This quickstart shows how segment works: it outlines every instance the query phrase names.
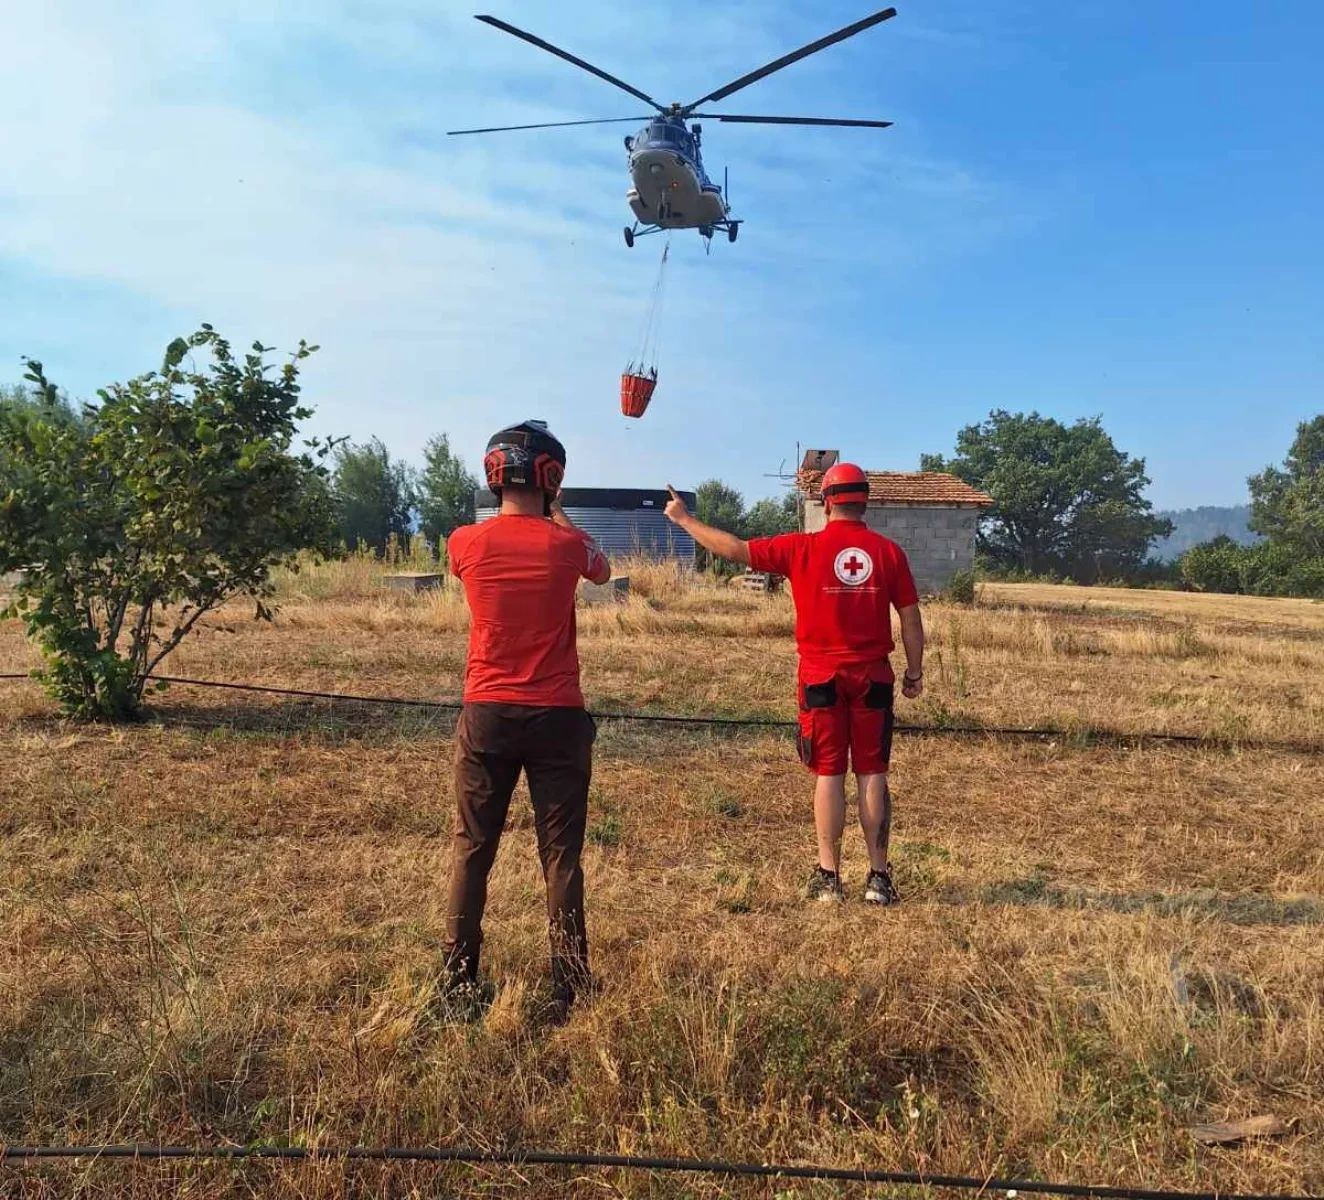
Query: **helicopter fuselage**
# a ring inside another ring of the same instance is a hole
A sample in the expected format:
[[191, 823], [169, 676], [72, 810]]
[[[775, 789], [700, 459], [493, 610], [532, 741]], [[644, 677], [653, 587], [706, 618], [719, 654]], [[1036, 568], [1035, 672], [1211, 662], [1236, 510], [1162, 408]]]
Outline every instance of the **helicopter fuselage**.
[[659, 229], [698, 228], [708, 232], [726, 222], [729, 210], [720, 187], [708, 178], [703, 167], [698, 137], [687, 128], [683, 118], [658, 117], [626, 141], [632, 185], [627, 194], [628, 203], [638, 221]]
[[448, 131], [450, 135], [482, 134], [648, 120], [635, 136], [625, 138], [632, 185], [626, 197], [637, 222], [623, 230], [626, 246], [633, 247], [637, 236], [692, 227], [709, 243], [717, 230], [725, 232], [730, 242], [736, 242], [742, 221], [731, 216], [727, 184], [717, 185], [705, 174], [700, 149], [701, 126], [685, 124], [691, 118], [760, 125], [790, 125], [887, 128], [892, 122], [865, 119], [719, 113], [705, 109], [709, 102], [717, 103], [776, 72], [896, 16], [896, 9], [888, 6], [759, 67], [689, 103], [676, 102], [666, 107], [637, 87], [543, 39], [489, 14], [476, 14], [476, 19], [530, 44], [627, 93], [657, 111], [657, 116], [558, 121]]

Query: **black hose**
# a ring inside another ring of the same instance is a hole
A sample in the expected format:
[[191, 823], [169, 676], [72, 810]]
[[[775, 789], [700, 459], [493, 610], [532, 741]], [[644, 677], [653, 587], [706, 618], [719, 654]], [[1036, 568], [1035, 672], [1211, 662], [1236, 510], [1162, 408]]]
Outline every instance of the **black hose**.
[[[1201, 735], [1156, 731], [1127, 731], [1089, 727], [1074, 729], [1007, 727], [972, 725], [918, 725], [897, 723], [896, 731], [925, 736], [999, 737], [1017, 739], [1077, 738], [1081, 741], [1125, 745], [1147, 742], [1217, 746], [1231, 743], [1243, 749], [1274, 750], [1314, 755], [1323, 752], [1324, 748], [1304, 742], [1245, 739], [1227, 743]], [[320, 691], [169, 676], [152, 676], [158, 682], [195, 687], [232, 690], [311, 699], [456, 711], [463, 709], [462, 702]], [[596, 720], [727, 728], [794, 729], [795, 722], [774, 718], [743, 718], [696, 715], [592, 711]], [[28, 679], [28, 674], [0, 674], [0, 681]]]
[[820, 1166], [801, 1166], [716, 1160], [537, 1151], [454, 1148], [354, 1147], [338, 1148], [207, 1146], [109, 1145], [101, 1146], [0, 1146], [0, 1163], [75, 1158], [154, 1160], [229, 1160], [268, 1159], [292, 1161], [383, 1161], [531, 1166], [562, 1166], [616, 1168], [629, 1170], [915, 1186], [965, 1191], [996, 1191], [1109, 1200], [1316, 1200], [1310, 1196], [1285, 1193], [1245, 1194], [1218, 1191], [1193, 1192], [1120, 1186], [1090, 1185]]

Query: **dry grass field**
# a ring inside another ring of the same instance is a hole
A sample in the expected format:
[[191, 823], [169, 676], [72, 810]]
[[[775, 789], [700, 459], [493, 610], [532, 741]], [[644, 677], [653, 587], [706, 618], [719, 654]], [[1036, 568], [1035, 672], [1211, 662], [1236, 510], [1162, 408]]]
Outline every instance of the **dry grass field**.
[[[894, 856], [903, 906], [874, 912], [857, 901], [866, 865], [853, 828], [843, 858], [852, 902], [827, 912], [800, 899], [813, 852], [807, 784], [783, 735], [602, 723], [587, 857], [590, 933], [602, 993], [558, 1029], [537, 1016], [546, 944], [530, 815], [519, 801], [494, 874], [485, 965], [497, 994], [481, 1021], [457, 1023], [432, 1003], [452, 812], [448, 715], [175, 687], [156, 701], [156, 721], [131, 729], [69, 726], [29, 683], [0, 684], [0, 1141], [465, 1145], [724, 1157], [1185, 1188], [1324, 1193], [1324, 755], [1246, 745], [1263, 739], [1324, 746], [1324, 604], [1010, 585], [986, 587], [976, 608], [929, 605], [928, 695], [901, 712], [912, 723], [1050, 726], [1065, 733], [1037, 740], [908, 735], [897, 739]], [[171, 674], [449, 700], [459, 693], [467, 621], [454, 591], [417, 598], [383, 594], [373, 565], [351, 561], [284, 577], [278, 623], [256, 624], [241, 607], [218, 616], [171, 661]], [[659, 569], [635, 570], [631, 602], [581, 613], [585, 684], [596, 709], [790, 717], [793, 657], [789, 600], [697, 586]], [[588, 1170], [100, 1163], [0, 1169], [0, 1196], [251, 1195], [868, 1196], [869, 1189]], [[1189, 1125], [1269, 1113], [1289, 1123], [1285, 1135], [1228, 1149], [1197, 1146]], [[1198, 734], [1202, 745], [1092, 743], [1081, 729]], [[0, 671], [26, 670], [34, 659], [16, 623], [0, 624]]]

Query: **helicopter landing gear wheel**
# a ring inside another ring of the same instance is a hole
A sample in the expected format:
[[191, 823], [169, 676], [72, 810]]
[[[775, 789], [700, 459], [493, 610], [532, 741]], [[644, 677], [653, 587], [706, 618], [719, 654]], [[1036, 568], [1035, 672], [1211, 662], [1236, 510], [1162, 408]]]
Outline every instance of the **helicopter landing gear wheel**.
[[737, 240], [739, 227], [738, 223], [733, 223], [728, 228], [727, 233], [729, 242], [734, 244]]
[[623, 232], [626, 245], [630, 248], [634, 247], [635, 238], [635, 234], [632, 228], [628, 227], [625, 227]]

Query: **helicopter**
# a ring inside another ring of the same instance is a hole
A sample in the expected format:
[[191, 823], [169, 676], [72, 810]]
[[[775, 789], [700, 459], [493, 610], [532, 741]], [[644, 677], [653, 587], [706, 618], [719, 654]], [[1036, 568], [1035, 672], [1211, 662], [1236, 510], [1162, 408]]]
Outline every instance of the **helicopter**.
[[875, 120], [723, 114], [698, 111], [702, 105], [720, 101], [775, 72], [895, 16], [897, 9], [889, 7], [814, 41], [720, 87], [690, 104], [661, 104], [648, 94], [578, 57], [534, 35], [490, 15], [476, 15], [477, 20], [515, 36], [608, 82], [656, 109], [656, 115], [570, 121], [449, 131], [448, 136], [644, 121], [648, 124], [624, 140], [632, 183], [626, 197], [636, 221], [624, 229], [625, 244], [632, 248], [638, 236], [679, 229], [696, 229], [709, 244], [716, 231], [725, 232], [730, 243], [736, 242], [742, 221], [731, 215], [727, 175], [720, 186], [707, 176], [701, 155], [702, 118], [727, 123], [888, 128], [893, 122]]

